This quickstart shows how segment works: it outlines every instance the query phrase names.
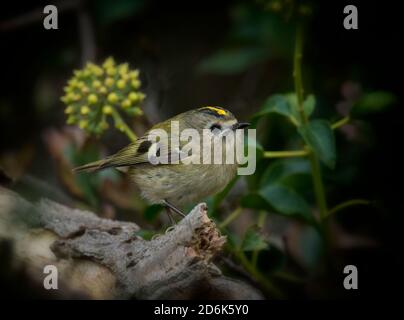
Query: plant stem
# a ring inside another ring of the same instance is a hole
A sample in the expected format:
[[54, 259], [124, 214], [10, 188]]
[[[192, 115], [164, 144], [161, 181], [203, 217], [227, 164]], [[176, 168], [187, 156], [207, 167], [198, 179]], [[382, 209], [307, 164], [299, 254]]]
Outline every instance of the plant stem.
[[337, 212], [348, 207], [358, 205], [369, 205], [370, 203], [370, 201], [369, 200], [361, 199], [352, 199], [339, 204], [328, 211], [326, 217], [328, 217]]
[[233, 221], [238, 218], [238, 216], [242, 213], [242, 209], [241, 207], [237, 207], [223, 222], [219, 224], [219, 228], [224, 228], [230, 224]]
[[284, 297], [283, 293], [270, 281], [249, 262], [243, 251], [239, 250], [234, 250], [233, 254], [234, 253], [247, 272], [249, 272], [256, 281], [261, 285], [262, 285], [265, 290], [272, 295], [273, 298], [277, 298], [280, 299]]
[[347, 116], [339, 120], [331, 125], [331, 128], [334, 130], [340, 127], [341, 127], [346, 124], [351, 120], [350, 117], [351, 116]]
[[116, 124], [120, 124], [121, 128], [119, 129], [126, 134], [131, 141], [131, 142], [135, 142], [137, 140], [137, 136], [135, 134], [130, 128], [124, 121], [119, 113], [114, 108], [113, 112], [113, 116], [115, 123]]
[[[266, 221], [267, 213], [264, 211], [262, 209], [259, 213], [259, 215], [257, 225], [260, 230], [262, 230], [265, 224], [265, 219]], [[257, 263], [259, 252], [261, 250], [254, 250], [252, 254], [252, 264], [256, 269]]]
[[295, 91], [296, 93], [298, 110], [300, 115], [302, 124], [305, 126], [308, 124], [308, 119], [305, 113], [303, 103], [304, 105], [304, 92], [302, 80], [302, 76], [301, 65], [302, 58], [303, 36], [303, 31], [300, 22], [297, 29], [295, 45], [294, 54], [294, 67], [293, 72]]
[[[308, 119], [303, 107], [304, 99], [304, 93], [302, 79], [301, 63], [302, 57], [303, 37], [303, 33], [302, 26], [303, 25], [299, 24], [297, 30], [295, 47], [294, 54], [294, 71], [293, 73], [294, 77], [295, 89], [297, 98], [298, 110], [300, 114], [302, 126], [307, 127], [308, 123]], [[311, 149], [308, 155], [312, 171], [312, 176], [316, 200], [320, 213], [320, 219], [322, 223], [327, 213], [327, 206], [324, 188], [321, 173], [319, 161], [317, 156]]]
[[322, 179], [320, 166], [318, 158], [313, 152], [309, 157], [310, 165], [311, 163], [312, 174], [314, 189], [316, 197], [317, 204], [320, 212], [320, 218], [321, 222], [325, 219], [327, 212], [327, 206], [325, 192], [323, 183]]
[[277, 158], [296, 157], [301, 157], [305, 156], [309, 154], [308, 150], [297, 150], [295, 151], [264, 151], [264, 158]]

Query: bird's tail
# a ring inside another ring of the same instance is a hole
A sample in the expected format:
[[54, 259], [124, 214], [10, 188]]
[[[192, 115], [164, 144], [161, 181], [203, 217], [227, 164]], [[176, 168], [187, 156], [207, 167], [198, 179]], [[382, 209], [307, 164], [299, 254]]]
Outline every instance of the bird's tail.
[[109, 158], [105, 158], [107, 159], [104, 159], [96, 161], [77, 167], [73, 169], [73, 172], [92, 172], [104, 169], [112, 166]]

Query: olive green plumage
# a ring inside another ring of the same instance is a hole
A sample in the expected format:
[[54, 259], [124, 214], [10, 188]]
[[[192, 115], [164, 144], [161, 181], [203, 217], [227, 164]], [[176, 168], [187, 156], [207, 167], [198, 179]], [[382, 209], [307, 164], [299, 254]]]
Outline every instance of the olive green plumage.
[[[178, 150], [171, 150], [170, 144], [158, 142], [158, 146], [150, 141], [150, 136], [155, 129], [163, 129], [171, 136], [171, 125], [172, 121], [178, 121], [179, 131], [189, 128], [196, 129], [202, 137], [202, 129], [216, 130], [220, 131], [228, 129], [233, 130], [248, 124], [239, 124], [232, 113], [220, 107], [204, 107], [198, 109], [187, 111], [155, 125], [141, 137], [113, 155], [101, 160], [76, 168], [75, 171], [95, 171], [110, 167], [121, 168], [127, 168], [132, 181], [134, 181], [142, 192], [142, 196], [152, 203], [170, 203], [176, 206], [180, 206], [193, 203], [222, 190], [232, 179], [236, 174], [237, 164], [189, 164], [179, 163], [159, 164], [155, 165], [150, 163], [148, 156], [150, 148], [158, 148], [159, 156], [166, 156], [170, 159], [178, 158]], [[196, 157], [202, 157], [205, 151], [201, 144], [201, 154], [191, 154]], [[189, 142], [179, 142], [180, 149]]]

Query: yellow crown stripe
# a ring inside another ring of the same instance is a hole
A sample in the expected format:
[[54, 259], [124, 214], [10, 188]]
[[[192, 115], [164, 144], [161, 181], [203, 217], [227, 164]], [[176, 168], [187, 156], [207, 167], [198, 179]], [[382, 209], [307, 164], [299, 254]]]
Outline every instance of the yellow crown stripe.
[[224, 110], [211, 106], [207, 106], [202, 109], [209, 109], [215, 112], [220, 115], [227, 115], [227, 112]]

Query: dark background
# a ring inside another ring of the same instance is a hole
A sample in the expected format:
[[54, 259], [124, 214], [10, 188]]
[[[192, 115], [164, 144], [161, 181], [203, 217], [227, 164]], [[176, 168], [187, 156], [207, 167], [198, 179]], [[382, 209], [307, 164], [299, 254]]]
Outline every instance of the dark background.
[[[346, 293], [347, 297], [384, 297], [396, 295], [394, 290], [402, 280], [402, 218], [404, 206], [402, 199], [402, 143], [403, 109], [401, 105], [402, 77], [402, 18], [399, 3], [392, 1], [315, 1], [313, 15], [307, 27], [303, 63], [303, 69], [306, 91], [319, 94], [322, 107], [316, 113], [338, 119], [335, 106], [341, 99], [341, 84], [347, 81], [359, 83], [363, 90], [384, 90], [394, 93], [398, 98], [396, 104], [383, 112], [365, 116], [366, 125], [360, 139], [351, 142], [342, 134], [337, 135], [338, 159], [336, 171], [325, 175], [331, 186], [328, 191], [330, 205], [347, 198], [364, 198], [372, 200], [372, 207], [356, 207], [340, 213], [336, 219], [349, 232], [372, 238], [379, 244], [375, 247], [345, 250], [343, 255], [346, 260], [358, 267], [360, 291]], [[293, 89], [291, 56], [273, 55], [253, 65], [244, 71], [228, 75], [198, 72], [198, 64], [230, 41], [233, 23], [231, 11], [243, 1], [187, 2], [161, 1], [141, 1], [136, 8], [111, 18], [107, 16], [114, 6], [108, 1], [88, 1], [83, 7], [90, 17], [93, 28], [95, 59], [99, 62], [111, 54], [118, 61], [126, 61], [142, 70], [143, 89], [153, 100], [154, 109], [149, 111], [153, 122], [198, 106], [210, 104], [228, 107], [241, 119], [246, 119], [259, 108], [266, 97], [277, 92], [284, 92]], [[1, 13], [0, 44], [1, 62], [0, 111], [0, 154], [16, 152], [28, 146], [35, 149], [33, 158], [23, 171], [41, 178], [54, 176], [47, 166], [51, 161], [43, 142], [43, 131], [50, 127], [62, 127], [65, 121], [62, 104], [59, 100], [64, 85], [72, 70], [80, 67], [83, 56], [83, 45], [80, 41], [80, 31], [75, 10], [59, 11], [59, 30], [44, 30], [41, 20], [3, 27], [4, 23], [49, 3], [29, 1], [23, 4], [11, 1]], [[355, 3], [359, 12], [359, 30], [344, 30], [343, 25], [343, 6]], [[120, 136], [109, 136], [104, 139], [112, 151], [124, 145], [125, 139]], [[273, 141], [267, 142], [275, 148], [281, 146], [274, 133]]]

